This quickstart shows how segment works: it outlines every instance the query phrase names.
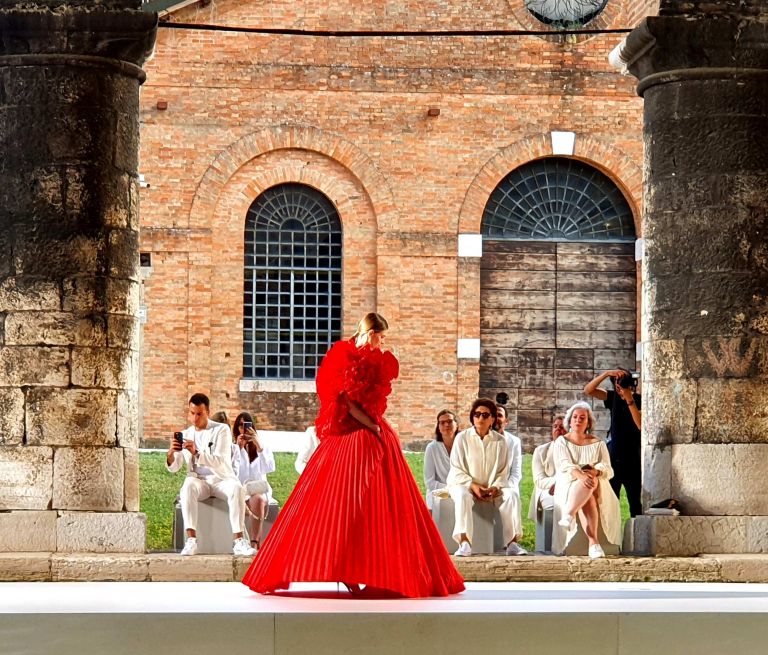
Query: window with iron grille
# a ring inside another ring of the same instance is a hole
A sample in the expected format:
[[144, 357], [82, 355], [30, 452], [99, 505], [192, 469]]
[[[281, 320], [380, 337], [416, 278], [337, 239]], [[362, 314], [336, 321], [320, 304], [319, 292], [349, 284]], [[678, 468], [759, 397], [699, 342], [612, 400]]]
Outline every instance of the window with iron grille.
[[574, 29], [584, 26], [600, 14], [607, 4], [607, 0], [525, 0], [525, 6], [536, 19], [555, 28], [562, 29]]
[[482, 235], [488, 238], [499, 239], [576, 241], [589, 240], [616, 241], [630, 241], [635, 239], [634, 221], [631, 209], [618, 187], [603, 173], [581, 161], [563, 157], [550, 157], [530, 162], [516, 169], [503, 179], [492, 193], [485, 207], [482, 223]]
[[244, 325], [244, 377], [258, 379], [313, 380], [320, 361], [331, 344], [341, 337], [342, 271], [342, 231], [338, 213], [328, 198], [314, 189], [305, 185], [290, 183], [272, 187], [261, 194], [249, 208], [245, 226]]

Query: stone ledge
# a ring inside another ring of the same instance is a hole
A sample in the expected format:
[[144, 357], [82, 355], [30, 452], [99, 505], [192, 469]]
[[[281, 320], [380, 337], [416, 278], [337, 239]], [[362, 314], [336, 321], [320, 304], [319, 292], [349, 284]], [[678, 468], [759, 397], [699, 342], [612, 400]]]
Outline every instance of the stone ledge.
[[21, 552], [17, 553], [0, 553], [0, 582], [42, 581], [47, 582], [52, 581], [51, 572], [51, 553]]
[[[479, 556], [452, 559], [467, 582], [768, 582], [768, 554], [710, 554], [698, 557], [613, 557], [592, 561], [585, 557], [529, 556], [525, 557]], [[231, 582], [240, 580], [250, 564], [251, 559], [226, 555], [200, 555], [188, 558], [170, 553], [132, 554], [52, 553], [0, 553], [0, 582], [22, 581], [134, 581], [177, 582]]]

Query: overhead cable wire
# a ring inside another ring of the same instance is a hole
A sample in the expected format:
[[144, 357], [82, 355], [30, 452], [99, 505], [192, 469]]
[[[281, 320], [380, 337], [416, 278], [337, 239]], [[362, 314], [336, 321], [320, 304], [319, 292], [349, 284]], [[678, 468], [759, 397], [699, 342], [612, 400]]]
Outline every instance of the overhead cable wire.
[[521, 29], [513, 30], [404, 30], [400, 31], [382, 30], [312, 30], [280, 28], [245, 27], [199, 23], [189, 23], [161, 21], [157, 27], [169, 29], [192, 30], [254, 34], [296, 36], [345, 38], [402, 37], [456, 37], [537, 36], [624, 34], [632, 32], [633, 28], [599, 29], [580, 29], [548, 31], [525, 30]]

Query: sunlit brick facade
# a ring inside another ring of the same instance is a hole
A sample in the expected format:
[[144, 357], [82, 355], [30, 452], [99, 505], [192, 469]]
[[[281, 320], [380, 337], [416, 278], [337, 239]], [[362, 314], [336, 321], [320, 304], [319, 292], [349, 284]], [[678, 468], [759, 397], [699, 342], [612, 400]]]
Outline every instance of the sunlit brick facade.
[[[636, 96], [633, 79], [619, 75], [608, 63], [608, 55], [624, 35], [519, 35], [326, 37], [161, 28], [141, 100], [141, 171], [150, 186], [142, 191], [141, 251], [151, 255], [151, 267], [145, 267], [143, 301], [148, 315], [143, 330], [143, 435], [145, 443], [166, 438], [184, 420], [187, 397], [196, 390], [209, 393], [214, 410], [252, 410], [261, 429], [298, 430], [312, 422], [317, 405], [310, 384], [284, 380], [254, 381], [243, 376], [243, 294], [244, 228], [248, 208], [263, 191], [280, 183], [303, 183], [323, 193], [337, 209], [343, 230], [343, 333], [349, 335], [364, 312], [375, 310], [386, 316], [392, 327], [388, 340], [401, 360], [401, 373], [387, 413], [405, 443], [429, 438], [437, 409], [456, 408], [465, 425], [468, 406], [481, 388], [509, 386], [512, 423], [529, 448], [544, 437], [543, 426], [609, 358], [598, 345], [566, 345], [594, 351], [585, 368], [576, 374], [558, 374], [530, 383], [544, 392], [528, 393], [522, 362], [514, 360], [508, 385], [492, 385], [480, 379], [485, 350], [481, 341], [480, 357], [459, 357], [459, 345], [473, 347], [481, 337], [481, 257], [459, 255], [465, 235], [479, 235], [487, 199], [507, 173], [532, 160], [553, 155], [552, 131], [575, 133], [572, 156], [605, 173], [623, 194], [631, 208], [639, 237], [642, 187], [641, 100]], [[168, 13], [167, 22], [312, 30], [407, 31], [432, 30], [551, 30], [527, 11], [522, 0], [363, 2], [221, 0], [188, 5]], [[611, 0], [586, 29], [631, 28], [656, 8], [651, 0]], [[539, 407], [518, 407], [520, 392]], [[541, 351], [561, 346], [547, 341]]]

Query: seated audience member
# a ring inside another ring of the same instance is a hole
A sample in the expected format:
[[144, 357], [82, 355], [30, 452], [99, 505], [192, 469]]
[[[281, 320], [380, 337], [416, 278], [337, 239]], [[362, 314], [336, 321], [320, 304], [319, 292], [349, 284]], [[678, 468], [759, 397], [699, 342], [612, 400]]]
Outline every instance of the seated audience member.
[[621, 520], [619, 502], [609, 482], [613, 474], [606, 444], [591, 434], [595, 421], [590, 406], [584, 402], [578, 402], [569, 409], [565, 418], [565, 427], [570, 431], [557, 439], [552, 446], [554, 463], [556, 471], [555, 498], [556, 509], [560, 516], [558, 524], [565, 532], [555, 530], [553, 536], [553, 551], [561, 555], [577, 531], [576, 519], [577, 515], [589, 541], [589, 557], [593, 559], [605, 557], [603, 545], [611, 544], [619, 546], [621, 542]]
[[[518, 513], [517, 522], [522, 532], [522, 520], [521, 516], [522, 504], [520, 500], [520, 493], [519, 486], [522, 476], [522, 446], [520, 438], [505, 429], [509, 422], [506, 406], [497, 403], [497, 414], [494, 429], [504, 436], [508, 449], [508, 476], [510, 492], [516, 494]], [[516, 543], [521, 536], [508, 546], [508, 554], [517, 555], [524, 555], [528, 553]]]
[[473, 402], [470, 414], [472, 427], [459, 433], [456, 437], [450, 459], [451, 465], [447, 481], [449, 493], [455, 504], [455, 522], [453, 537], [460, 545], [455, 554], [459, 556], [469, 556], [472, 552], [473, 519], [472, 510], [475, 502], [489, 502], [497, 505], [501, 517], [504, 539], [508, 549], [507, 554], [519, 554], [519, 547], [514, 542], [522, 533], [519, 517], [517, 495], [511, 492], [508, 473], [508, 450], [505, 438], [500, 434], [492, 430], [497, 414], [496, 404], [492, 400], [480, 398]]
[[250, 556], [256, 553], [243, 537], [245, 506], [244, 490], [233, 470], [231, 462], [231, 439], [229, 427], [209, 419], [209, 399], [205, 394], [197, 393], [190, 398], [188, 405], [190, 426], [180, 433], [180, 439], [172, 438], [166, 460], [167, 471], [176, 473], [184, 462], [187, 467], [187, 475], [180, 491], [180, 503], [187, 538], [181, 556], [195, 555], [198, 551], [197, 534], [198, 502], [213, 496], [227, 501], [234, 542], [233, 551], [235, 555]]
[[275, 460], [271, 450], [260, 442], [258, 435], [254, 429], [252, 416], [247, 412], [242, 412], [236, 417], [233, 428], [239, 452], [238, 476], [245, 490], [246, 504], [249, 516], [249, 533], [252, 547], [259, 548], [263, 524], [266, 518], [272, 494], [272, 490], [267, 480], [267, 475], [275, 470]]
[[[236, 442], [236, 438], [233, 434], [233, 439], [231, 447], [231, 461], [234, 472], [236, 476], [238, 475], [239, 461], [239, 448]], [[228, 419], [226, 412], [222, 411], [218, 411], [211, 415], [211, 420], [225, 425], [231, 430], [232, 427]]]
[[319, 440], [316, 434], [315, 426], [313, 425], [306, 429], [305, 434], [305, 440], [301, 450], [299, 450], [295, 463], [295, 469], [300, 474], [303, 472], [310, 458], [317, 448], [319, 444]]
[[225, 411], [217, 411], [210, 416], [211, 420], [215, 422], [220, 423], [225, 425], [231, 430], [232, 427], [228, 419], [228, 417]]
[[554, 419], [551, 431], [551, 440], [537, 447], [534, 451], [532, 461], [532, 473], [534, 488], [530, 501], [528, 518], [538, 522], [543, 511], [553, 509], [554, 505], [554, 495], [556, 479], [556, 472], [553, 457], [553, 451], [551, 447], [555, 440], [566, 433], [563, 424], [563, 416], [558, 416]]
[[451, 410], [443, 409], [438, 413], [434, 440], [429, 443], [425, 450], [423, 471], [426, 490], [426, 502], [429, 509], [433, 510], [434, 500], [434, 491], [447, 488], [447, 478], [450, 467], [450, 457], [458, 427], [455, 414]]

